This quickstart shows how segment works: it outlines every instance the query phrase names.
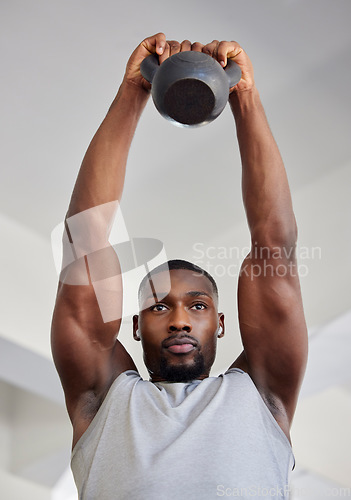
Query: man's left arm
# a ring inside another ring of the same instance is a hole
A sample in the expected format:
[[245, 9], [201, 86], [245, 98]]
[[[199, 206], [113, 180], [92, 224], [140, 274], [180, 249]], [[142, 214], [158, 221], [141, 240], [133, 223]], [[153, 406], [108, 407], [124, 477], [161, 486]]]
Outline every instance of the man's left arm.
[[297, 230], [286, 172], [278, 148], [270, 130], [254, 81], [252, 64], [243, 49], [235, 42], [214, 42], [203, 48], [226, 64], [227, 57], [235, 60], [242, 69], [242, 79], [230, 94], [229, 102], [235, 119], [242, 164], [242, 194], [251, 236], [251, 251], [243, 263], [239, 279], [238, 296], [239, 323], [244, 349], [235, 366], [241, 365], [245, 367], [277, 421], [288, 436], [307, 359], [307, 334], [299, 282], [296, 253]]

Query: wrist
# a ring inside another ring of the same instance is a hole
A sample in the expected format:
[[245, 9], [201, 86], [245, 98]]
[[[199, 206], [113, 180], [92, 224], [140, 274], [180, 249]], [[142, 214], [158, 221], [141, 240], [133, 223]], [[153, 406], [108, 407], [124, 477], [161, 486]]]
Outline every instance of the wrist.
[[229, 99], [230, 106], [235, 118], [242, 116], [261, 107], [261, 103], [259, 93], [255, 85], [251, 89], [247, 90], [239, 91], [235, 90], [230, 94]]
[[150, 92], [143, 88], [138, 86], [135, 84], [126, 80], [123, 80], [120, 86], [117, 94], [110, 107], [110, 111], [119, 103], [129, 107], [131, 111], [143, 110], [147, 102], [150, 95]]

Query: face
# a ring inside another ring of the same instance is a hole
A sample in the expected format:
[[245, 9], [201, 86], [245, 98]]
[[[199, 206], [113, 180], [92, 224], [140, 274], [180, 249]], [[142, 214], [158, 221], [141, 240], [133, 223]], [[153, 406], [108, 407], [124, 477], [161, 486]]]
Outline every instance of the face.
[[[173, 270], [169, 272], [160, 272], [152, 277], [152, 283], [144, 288], [141, 297], [141, 311], [139, 315], [134, 317], [134, 338], [142, 342], [145, 364], [149, 372], [152, 381], [166, 381], [183, 382], [194, 379], [202, 379], [209, 376], [210, 369], [215, 359], [217, 338], [224, 335], [224, 315], [217, 312], [217, 298], [213, 291], [211, 282], [204, 275], [188, 270]], [[222, 333], [218, 335], [218, 327], [222, 326]], [[139, 330], [139, 339], [135, 331]]]

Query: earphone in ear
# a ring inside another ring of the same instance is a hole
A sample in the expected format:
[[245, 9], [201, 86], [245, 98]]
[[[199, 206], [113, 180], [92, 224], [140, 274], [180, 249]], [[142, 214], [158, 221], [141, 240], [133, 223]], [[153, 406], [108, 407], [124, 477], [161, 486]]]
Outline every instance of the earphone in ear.
[[138, 328], [136, 331], [136, 336], [139, 340], [140, 339], [140, 335], [139, 330]]
[[222, 326], [219, 326], [218, 332], [218, 336], [219, 336], [223, 333], [223, 329]]

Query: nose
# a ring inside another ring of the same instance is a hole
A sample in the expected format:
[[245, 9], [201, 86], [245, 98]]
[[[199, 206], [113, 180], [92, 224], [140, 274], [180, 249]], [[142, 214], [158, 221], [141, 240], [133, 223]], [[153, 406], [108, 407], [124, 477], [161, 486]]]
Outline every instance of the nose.
[[176, 308], [178, 309], [175, 309], [171, 317], [170, 316], [169, 326], [168, 328], [170, 333], [174, 333], [178, 331], [183, 331], [188, 333], [191, 332], [192, 328], [188, 315], [184, 309], [180, 308]]

